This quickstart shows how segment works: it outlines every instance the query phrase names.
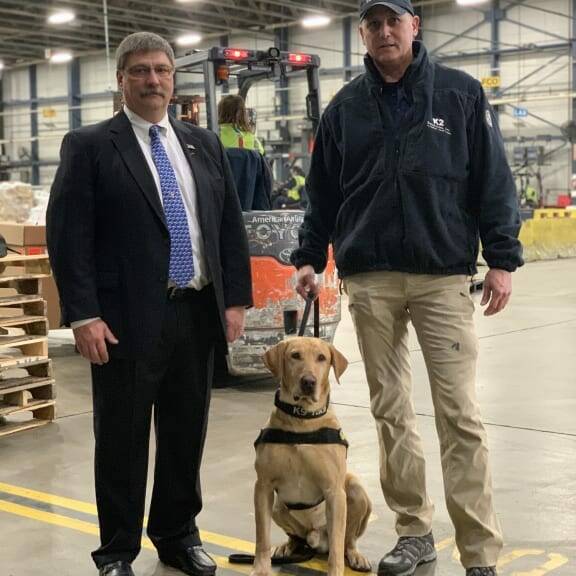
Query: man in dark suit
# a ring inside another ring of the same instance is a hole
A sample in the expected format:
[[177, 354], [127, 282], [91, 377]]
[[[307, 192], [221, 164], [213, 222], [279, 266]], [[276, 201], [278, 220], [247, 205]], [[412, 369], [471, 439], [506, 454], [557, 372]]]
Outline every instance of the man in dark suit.
[[133, 576], [131, 564], [139, 552], [144, 511], [150, 423], [154, 408], [156, 460], [153, 492], [147, 530], [163, 562], [193, 576], [212, 576], [217, 566], [203, 549], [195, 519], [202, 506], [199, 473], [206, 429], [215, 346], [233, 341], [242, 333], [245, 308], [251, 305], [251, 285], [247, 239], [229, 165], [218, 138], [210, 132], [168, 118], [167, 110], [174, 86], [174, 54], [169, 44], [158, 35], [141, 32], [126, 37], [117, 50], [117, 77], [125, 109], [110, 120], [67, 133], [62, 145], [61, 162], [53, 184], [47, 215], [48, 250], [61, 297], [64, 323], [72, 325], [79, 352], [92, 363], [94, 413], [96, 490], [102, 546], [92, 554], [101, 576]]

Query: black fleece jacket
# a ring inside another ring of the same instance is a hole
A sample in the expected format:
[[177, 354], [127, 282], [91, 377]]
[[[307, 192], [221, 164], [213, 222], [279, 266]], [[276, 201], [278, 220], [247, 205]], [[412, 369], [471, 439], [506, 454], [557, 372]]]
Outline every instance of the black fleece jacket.
[[366, 72], [341, 89], [328, 106], [321, 120], [307, 182], [308, 208], [300, 232], [300, 247], [292, 253], [292, 263], [298, 268], [310, 263], [319, 274], [326, 267], [328, 242], [333, 242], [336, 262], [341, 277], [376, 270], [389, 270], [427, 274], [471, 274], [475, 272], [480, 239], [484, 257], [490, 267], [513, 271], [523, 264], [521, 244], [518, 240], [520, 220], [514, 180], [506, 160], [501, 134], [480, 83], [465, 73], [430, 62], [424, 44], [414, 42], [414, 58], [401, 83], [411, 103], [411, 110], [402, 120], [397, 130], [383, 94], [383, 81], [370, 57], [365, 58]]

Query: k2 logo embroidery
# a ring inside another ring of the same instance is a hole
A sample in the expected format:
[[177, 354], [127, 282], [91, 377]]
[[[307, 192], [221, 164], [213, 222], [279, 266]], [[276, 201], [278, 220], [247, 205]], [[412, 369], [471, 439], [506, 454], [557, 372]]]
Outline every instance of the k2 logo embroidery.
[[429, 128], [447, 135], [451, 135], [452, 133], [450, 129], [446, 127], [445, 119], [439, 118], [432, 118], [432, 121], [427, 121], [427, 125]]

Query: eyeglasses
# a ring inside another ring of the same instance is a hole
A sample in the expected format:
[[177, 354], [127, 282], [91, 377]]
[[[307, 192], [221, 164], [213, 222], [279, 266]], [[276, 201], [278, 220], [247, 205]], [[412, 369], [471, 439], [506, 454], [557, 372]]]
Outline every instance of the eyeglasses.
[[134, 66], [128, 69], [127, 72], [131, 77], [141, 79], [146, 78], [154, 71], [155, 75], [160, 78], [166, 79], [171, 77], [174, 73], [174, 69], [170, 66], [162, 65], [156, 66], [152, 68], [148, 66]]

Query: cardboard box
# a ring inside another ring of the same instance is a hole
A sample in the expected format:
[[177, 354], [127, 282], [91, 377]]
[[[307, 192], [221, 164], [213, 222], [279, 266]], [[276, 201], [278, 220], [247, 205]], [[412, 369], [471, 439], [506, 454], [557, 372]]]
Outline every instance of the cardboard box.
[[35, 245], [42, 246], [46, 246], [46, 235], [45, 226], [30, 225], [6, 222], [0, 222], [0, 233], [5, 239], [7, 244], [19, 247], [31, 246]]
[[[47, 251], [45, 226], [30, 225], [4, 222], [0, 222], [0, 232], [6, 240], [8, 247], [21, 254], [34, 255], [45, 254]], [[41, 294], [47, 303], [47, 315], [50, 330], [58, 329], [60, 325], [61, 312], [58, 292], [53, 277], [49, 277], [41, 280]]]

